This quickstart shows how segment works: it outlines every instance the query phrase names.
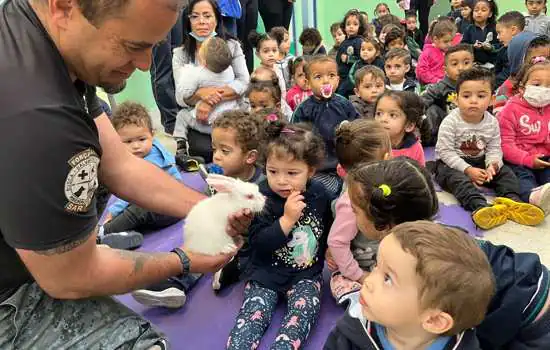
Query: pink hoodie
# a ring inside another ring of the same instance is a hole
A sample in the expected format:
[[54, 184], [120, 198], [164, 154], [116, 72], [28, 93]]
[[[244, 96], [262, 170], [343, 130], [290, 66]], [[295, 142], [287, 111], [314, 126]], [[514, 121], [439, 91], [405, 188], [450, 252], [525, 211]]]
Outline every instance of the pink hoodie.
[[416, 69], [416, 76], [421, 84], [433, 84], [438, 82], [444, 78], [445, 74], [444, 64], [445, 58], [445, 52], [436, 47], [432, 44], [424, 45], [424, 48], [419, 58]]
[[329, 233], [328, 240], [328, 245], [333, 258], [343, 276], [354, 281], [358, 281], [363, 274], [363, 271], [354, 257], [351, 248], [351, 243], [358, 233], [356, 217], [353, 212], [350, 199], [347, 191], [345, 191], [336, 202], [335, 214], [335, 219]]
[[531, 168], [533, 167], [534, 159], [540, 155], [550, 156], [550, 133], [549, 129], [550, 117], [550, 105], [543, 108], [535, 108], [528, 104], [520, 95], [516, 95], [509, 100], [499, 114], [499, 120], [502, 148], [504, 159], [512, 164], [525, 166]]

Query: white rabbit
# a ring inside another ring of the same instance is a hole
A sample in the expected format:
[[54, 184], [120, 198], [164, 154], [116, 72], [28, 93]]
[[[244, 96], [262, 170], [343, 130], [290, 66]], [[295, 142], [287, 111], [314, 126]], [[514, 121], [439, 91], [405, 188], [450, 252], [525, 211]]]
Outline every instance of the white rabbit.
[[210, 255], [216, 255], [223, 252], [227, 253], [237, 249], [234, 241], [226, 232], [229, 215], [244, 209], [249, 209], [254, 213], [262, 212], [265, 204], [265, 198], [259, 191], [258, 185], [217, 174], [210, 174], [206, 179], [207, 184], [217, 191], [215, 195], [200, 202], [193, 207], [186, 218], [184, 226], [184, 245], [189, 251]]

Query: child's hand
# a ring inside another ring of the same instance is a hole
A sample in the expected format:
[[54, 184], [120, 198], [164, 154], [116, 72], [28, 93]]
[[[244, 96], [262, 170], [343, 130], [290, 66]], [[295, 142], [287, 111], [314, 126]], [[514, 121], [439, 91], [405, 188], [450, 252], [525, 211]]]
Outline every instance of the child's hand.
[[348, 56], [346, 54], [342, 54], [341, 56], [341, 60], [343, 63], [347, 63]]
[[487, 178], [487, 174], [486, 170], [474, 167], [470, 167], [465, 170], [465, 174], [471, 179], [474, 184], [481, 186], [486, 182]]
[[369, 276], [369, 272], [365, 271], [364, 271], [362, 275], [358, 281], [359, 283], [363, 284], [365, 279]]
[[473, 46], [475, 48], [480, 48], [484, 45], [479, 41], [476, 41]]
[[538, 155], [537, 158], [534, 159], [533, 168], [535, 169], [539, 169], [550, 168], [550, 163], [547, 161], [540, 159], [545, 156], [543, 155]]
[[492, 45], [490, 43], [486, 42], [485, 42], [481, 44], [482, 48], [489, 51], [492, 50]]
[[330, 254], [330, 249], [327, 249], [325, 255], [325, 259], [327, 263], [328, 267], [330, 271], [334, 271], [338, 270], [338, 266], [335, 262], [333, 258], [331, 252]]
[[489, 165], [486, 170], [487, 175], [486, 182], [490, 182], [494, 179], [492, 178], [497, 175], [499, 170], [498, 164], [497, 163], [493, 163]]
[[210, 104], [209, 104], [205, 102], [201, 101], [196, 105], [196, 118], [199, 123], [204, 124], [208, 124], [208, 119], [209, 115], [213, 108]]
[[284, 216], [279, 220], [284, 233], [288, 234], [292, 228], [298, 221], [301, 215], [303, 210], [306, 206], [304, 201], [304, 196], [298, 191], [292, 191], [292, 192], [287, 199], [284, 208]]

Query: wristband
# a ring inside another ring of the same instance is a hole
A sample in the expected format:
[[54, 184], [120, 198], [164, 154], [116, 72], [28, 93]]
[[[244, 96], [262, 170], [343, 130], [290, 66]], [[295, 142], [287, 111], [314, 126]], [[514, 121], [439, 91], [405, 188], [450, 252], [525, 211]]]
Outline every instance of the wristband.
[[182, 274], [184, 275], [189, 274], [191, 265], [191, 261], [187, 255], [183, 250], [179, 248], [175, 248], [170, 252], [177, 254], [181, 262], [182, 266]]

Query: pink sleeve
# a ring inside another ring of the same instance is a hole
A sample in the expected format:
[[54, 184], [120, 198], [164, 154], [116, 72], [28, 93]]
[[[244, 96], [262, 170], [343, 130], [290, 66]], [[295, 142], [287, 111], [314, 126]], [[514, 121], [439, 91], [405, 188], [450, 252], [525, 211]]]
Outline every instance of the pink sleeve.
[[354, 258], [351, 249], [351, 241], [355, 238], [358, 233], [358, 229], [355, 215], [352, 210], [351, 204], [348, 193], [344, 192], [341, 197], [337, 200], [336, 207], [336, 215], [328, 237], [328, 244], [330, 252], [342, 275], [352, 280], [357, 281], [361, 278], [363, 272], [358, 263]]
[[535, 155], [531, 155], [517, 146], [516, 132], [515, 127], [516, 127], [514, 119], [515, 117], [512, 105], [509, 104], [500, 111], [498, 121], [499, 121], [501, 137], [501, 145], [504, 159], [513, 164], [525, 166], [532, 168], [534, 164]]
[[412, 158], [419, 162], [419, 164], [423, 167], [425, 167], [425, 158], [424, 151], [420, 142], [418, 140], [417, 143], [413, 146], [415, 150], [415, 156], [416, 157]]
[[416, 75], [420, 83], [425, 84], [438, 83], [444, 76], [444, 74], [441, 74], [439, 64], [433, 60], [429, 52], [424, 52], [420, 55], [416, 70]]
[[292, 88], [287, 92], [286, 99], [287, 104], [290, 106], [290, 107], [293, 112], [296, 108], [295, 100], [294, 97], [296, 94], [296, 90]]

